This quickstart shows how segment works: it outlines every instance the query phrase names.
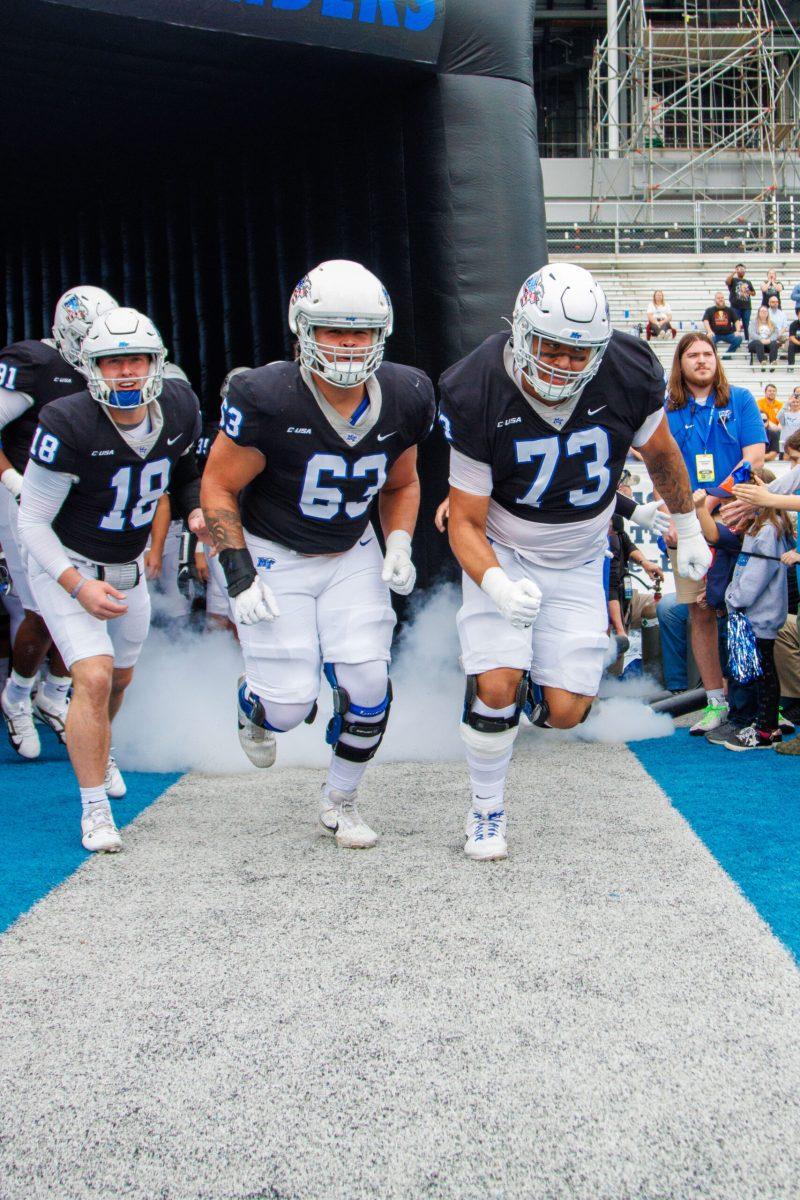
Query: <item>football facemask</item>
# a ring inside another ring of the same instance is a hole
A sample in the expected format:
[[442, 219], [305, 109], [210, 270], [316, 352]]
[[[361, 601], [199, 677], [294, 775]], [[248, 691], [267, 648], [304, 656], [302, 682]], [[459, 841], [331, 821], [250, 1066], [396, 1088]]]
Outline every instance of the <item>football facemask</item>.
[[[611, 337], [611, 326], [606, 298], [601, 288], [587, 271], [573, 264], [554, 264], [535, 273], [526, 280], [518, 295], [512, 320], [512, 347], [515, 366], [542, 400], [559, 403], [580, 394], [599, 369], [606, 348]], [[578, 366], [567, 365], [567, 353], [576, 350], [589, 350], [588, 358]], [[565, 353], [561, 355], [553, 353], [553, 343], [564, 347]]]
[[[96, 401], [109, 407], [128, 409], [156, 401], [162, 390], [165, 352], [161, 336], [147, 317], [133, 309], [118, 308], [96, 319], [83, 342], [81, 362], [90, 393]], [[103, 358], [128, 356], [147, 355], [149, 364], [146, 375], [106, 379], [100, 371], [99, 360]]]
[[[377, 277], [357, 263], [344, 260], [332, 260], [313, 269], [299, 282], [292, 295], [289, 307], [290, 330], [298, 337], [301, 364], [336, 387], [349, 388], [365, 382], [379, 367], [383, 359], [386, 339], [392, 333], [393, 315], [389, 296]], [[317, 341], [316, 330], [321, 328], [371, 330], [373, 334], [370, 344], [365, 346], [342, 346], [322, 345]]]

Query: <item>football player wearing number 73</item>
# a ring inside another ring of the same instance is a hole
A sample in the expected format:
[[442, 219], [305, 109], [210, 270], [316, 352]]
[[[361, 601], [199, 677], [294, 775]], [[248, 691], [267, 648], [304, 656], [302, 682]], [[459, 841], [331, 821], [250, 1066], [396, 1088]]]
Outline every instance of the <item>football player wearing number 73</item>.
[[125, 793], [124, 783], [116, 769], [107, 778], [112, 720], [120, 706], [149, 627], [150, 605], [143, 567], [143, 555], [158, 501], [166, 489], [198, 537], [206, 532], [199, 504], [199, 476], [193, 448], [202, 426], [197, 398], [184, 380], [164, 378], [165, 346], [148, 317], [130, 308], [115, 308], [96, 318], [81, 346], [81, 369], [88, 387], [43, 406], [23, 478], [19, 517], [19, 536], [29, 557], [29, 579], [34, 598], [74, 681], [66, 724], [66, 743], [80, 789], [82, 805], [82, 843], [87, 850], [117, 852], [122, 845], [108, 799]]
[[[415, 368], [383, 362], [385, 340], [392, 332], [393, 315], [389, 296], [379, 280], [359, 263], [336, 259], [317, 266], [298, 283], [289, 301], [289, 327], [298, 339], [299, 362], [275, 362], [234, 375], [222, 406], [221, 431], [210, 453], [202, 484], [203, 510], [222, 566], [245, 661], [236, 704], [241, 747], [256, 766], [269, 767], [276, 757], [276, 736], [314, 718], [322, 670], [333, 692], [334, 712], [325, 736], [333, 751], [320, 805], [320, 822], [342, 847], [353, 849], [374, 847], [378, 837], [357, 811], [356, 790], [385, 733], [391, 700], [388, 667], [395, 619], [388, 590], [407, 596], [416, 582], [410, 546], [420, 504], [416, 445], [429, 433], [435, 411], [431, 380]], [[385, 538], [384, 556], [370, 522], [374, 501]]]
[[573, 264], [554, 264], [532, 274], [519, 290], [510, 331], [493, 335], [442, 376], [439, 419], [451, 448], [449, 541], [463, 569], [463, 602], [457, 621], [468, 687], [461, 726], [473, 799], [467, 816], [465, 852], [473, 860], [503, 859], [507, 854], [504, 786], [522, 711], [542, 727], [572, 728], [585, 719], [599, 686], [604, 663], [607, 621], [603, 574], [607, 522], [615, 507], [616, 489], [631, 445], [638, 449], [678, 531], [678, 572], [700, 580], [712, 560], [696, 517], [687, 470], [664, 415], [664, 373], [646, 342], [612, 330], [604, 292], [586, 270]]

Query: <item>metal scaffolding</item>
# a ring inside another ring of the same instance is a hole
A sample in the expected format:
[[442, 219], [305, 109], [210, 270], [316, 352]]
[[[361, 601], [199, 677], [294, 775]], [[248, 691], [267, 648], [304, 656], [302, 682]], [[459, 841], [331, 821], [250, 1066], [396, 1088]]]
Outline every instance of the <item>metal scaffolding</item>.
[[800, 37], [778, 0], [741, 0], [737, 3], [679, 0], [664, 8], [644, 0], [609, 0], [608, 34], [596, 47], [590, 76], [590, 107], [593, 200], [602, 200], [604, 173], [595, 169], [600, 160], [624, 160], [630, 172], [630, 198], [652, 205], [663, 199], [711, 200], [720, 197], [708, 164], [726, 154], [743, 165], [738, 186], [743, 208], [778, 191], [783, 161], [800, 150]]

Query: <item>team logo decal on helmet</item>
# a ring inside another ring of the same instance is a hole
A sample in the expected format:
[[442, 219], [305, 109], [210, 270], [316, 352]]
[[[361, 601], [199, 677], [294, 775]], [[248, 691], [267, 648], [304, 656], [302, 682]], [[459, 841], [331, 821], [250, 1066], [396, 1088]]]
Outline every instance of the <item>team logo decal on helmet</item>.
[[537, 272], [528, 278], [522, 287], [518, 301], [518, 306], [521, 305], [533, 304], [540, 305], [544, 294], [544, 287], [542, 279], [541, 272]]
[[[392, 307], [387, 291], [379, 279], [360, 264], [347, 260], [332, 260], [321, 264], [302, 278], [292, 294], [289, 307], [289, 327], [298, 339], [302, 366], [337, 387], [352, 387], [364, 382], [377, 371], [383, 359], [386, 338], [391, 335], [393, 323]], [[372, 335], [369, 342], [356, 345], [319, 343], [316, 331], [325, 328], [339, 330], [370, 330]]]
[[578, 395], [597, 372], [612, 333], [607, 300], [601, 288], [586, 269], [573, 264], [560, 263], [547, 266], [529, 276], [521, 288], [516, 301], [512, 321], [512, 349], [515, 366], [541, 399], [557, 403]]
[[302, 299], [310, 295], [311, 291], [311, 282], [307, 274], [298, 283], [294, 289], [290, 301], [290, 305], [295, 305]]
[[80, 285], [70, 289], [59, 300], [55, 309], [52, 333], [57, 348], [65, 360], [76, 369], [81, 370], [81, 344], [95, 319], [101, 315], [117, 307], [117, 302], [105, 290], [89, 285]]

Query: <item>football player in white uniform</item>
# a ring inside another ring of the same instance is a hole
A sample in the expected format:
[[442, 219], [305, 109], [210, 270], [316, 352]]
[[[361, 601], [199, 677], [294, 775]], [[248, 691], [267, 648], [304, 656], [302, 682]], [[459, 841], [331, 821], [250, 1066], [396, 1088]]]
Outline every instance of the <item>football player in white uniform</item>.
[[504, 786], [522, 711], [538, 726], [572, 728], [585, 719], [598, 690], [607, 646], [603, 566], [609, 518], [617, 503], [615, 491], [631, 445], [637, 448], [672, 516], [678, 535], [679, 571], [699, 580], [712, 559], [696, 518], [688, 475], [663, 413], [664, 381], [661, 367], [645, 342], [612, 330], [605, 295], [589, 273], [579, 266], [558, 263], [535, 272], [522, 286], [514, 309], [511, 335], [497, 333], [445, 373], [440, 382], [440, 422], [451, 447], [449, 537], [463, 571], [463, 602], [457, 621], [468, 688], [461, 725], [473, 797], [466, 828], [465, 854], [478, 861], [507, 857]]
[[107, 798], [125, 795], [125, 784], [110, 755], [111, 721], [118, 711], [148, 631], [150, 603], [144, 575], [144, 551], [159, 498], [167, 489], [197, 534], [206, 533], [199, 505], [199, 478], [193, 450], [201, 425], [197, 397], [181, 378], [163, 379], [164, 348], [160, 335], [146, 316], [128, 308], [115, 308], [96, 319], [84, 340], [81, 355], [85, 388], [43, 407], [23, 479], [18, 531], [30, 559], [29, 578], [35, 601], [74, 679], [66, 726], [67, 746], [81, 791], [83, 844], [88, 851], [117, 851], [122, 845]]
[[[28, 581], [17, 529], [18, 505], [29, 448], [43, 405], [81, 389], [85, 385], [80, 368], [80, 352], [83, 339], [96, 317], [118, 306], [116, 301], [101, 288], [80, 284], [64, 293], [56, 304], [51, 339], [29, 339], [11, 344], [0, 352], [0, 502], [0, 536], [17, 597], [24, 608], [24, 618], [14, 636], [12, 651], [13, 669], [0, 697], [0, 708], [13, 748], [25, 759], [36, 759], [42, 749], [33, 716], [50, 726], [63, 743], [64, 737], [70, 679], [68, 672], [40, 614]], [[49, 670], [32, 700], [38, 672], [50, 651]]]
[[[410, 554], [419, 503], [417, 445], [429, 432], [435, 410], [432, 383], [420, 370], [383, 362], [385, 340], [393, 331], [391, 301], [379, 280], [359, 264], [338, 259], [320, 265], [301, 280], [290, 297], [289, 324], [299, 341], [300, 361], [271, 363], [233, 376], [222, 408], [221, 431], [211, 451], [202, 484], [203, 508], [226, 578], [247, 671], [237, 694], [241, 746], [257, 766], [271, 766], [276, 752], [275, 735], [314, 717], [322, 667], [334, 694], [334, 714], [326, 734], [333, 751], [319, 815], [323, 826], [345, 848], [372, 848], [378, 838], [356, 809], [356, 789], [385, 732], [391, 699], [388, 671], [394, 618], [388, 588], [405, 595], [412, 590], [416, 574]], [[383, 557], [369, 519], [375, 497], [387, 548]]]

